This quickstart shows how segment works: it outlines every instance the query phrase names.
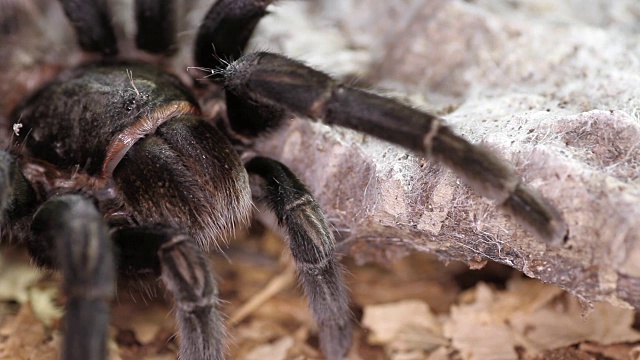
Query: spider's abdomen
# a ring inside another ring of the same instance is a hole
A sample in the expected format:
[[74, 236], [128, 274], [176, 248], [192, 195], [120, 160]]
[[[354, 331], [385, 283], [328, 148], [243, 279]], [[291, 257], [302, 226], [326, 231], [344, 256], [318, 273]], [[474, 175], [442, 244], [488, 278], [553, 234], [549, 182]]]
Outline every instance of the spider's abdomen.
[[[96, 175], [105, 169], [105, 161], [109, 161], [109, 153], [118, 137], [145, 117], [163, 115], [167, 118], [185, 113], [199, 113], [197, 103], [189, 91], [174, 77], [160, 70], [147, 65], [128, 63], [120, 64], [93, 64], [79, 67], [63, 73], [24, 101], [11, 114], [11, 123], [23, 124], [17, 137], [19, 142], [32, 157], [44, 160], [62, 169], [69, 169], [76, 166], [89, 175]], [[180, 107], [173, 115], [167, 108], [171, 106]]]

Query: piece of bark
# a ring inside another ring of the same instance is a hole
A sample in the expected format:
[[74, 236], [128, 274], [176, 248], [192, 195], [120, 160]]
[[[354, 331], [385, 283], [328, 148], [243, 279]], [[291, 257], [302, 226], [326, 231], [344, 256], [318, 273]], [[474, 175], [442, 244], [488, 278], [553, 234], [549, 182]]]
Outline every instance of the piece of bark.
[[[331, 29], [341, 28], [349, 46], [342, 58], [360, 60], [358, 46], [367, 46], [369, 57], [360, 73], [366, 82], [407, 94], [407, 98], [420, 106], [428, 98], [436, 110], [461, 134], [496, 151], [515, 167], [525, 180], [559, 208], [569, 225], [569, 240], [563, 248], [550, 248], [514, 223], [512, 219], [470, 191], [452, 173], [436, 163], [364, 135], [303, 120], [293, 119], [286, 129], [263, 141], [259, 151], [284, 161], [309, 185], [335, 230], [342, 251], [361, 261], [390, 261], [412, 250], [433, 252], [445, 260], [463, 260], [475, 267], [488, 259], [507, 264], [535, 278], [558, 285], [586, 301], [608, 301], [616, 305], [640, 309], [640, 189], [639, 148], [640, 63], [637, 59], [639, 10], [633, 2], [622, 2], [610, 8], [605, 1], [573, 2], [479, 2], [408, 0], [403, 2], [405, 12], [396, 11], [396, 5], [355, 0], [344, 6], [349, 14], [334, 14], [321, 7], [319, 13], [336, 22]], [[306, 49], [298, 54], [313, 64], [318, 61], [312, 45], [295, 47], [279, 40], [281, 49]], [[319, 65], [330, 71], [340, 60], [328, 55]]]

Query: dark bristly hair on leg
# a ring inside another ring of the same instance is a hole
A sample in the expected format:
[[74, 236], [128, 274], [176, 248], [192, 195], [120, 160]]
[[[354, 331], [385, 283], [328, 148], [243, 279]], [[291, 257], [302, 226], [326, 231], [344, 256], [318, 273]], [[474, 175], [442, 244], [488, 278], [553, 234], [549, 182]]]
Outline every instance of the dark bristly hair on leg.
[[139, 49], [152, 53], [169, 55], [177, 50], [176, 37], [176, 11], [175, 0], [135, 0], [135, 12], [137, 28], [136, 40], [136, 44]]
[[299, 280], [318, 325], [321, 349], [327, 359], [343, 359], [350, 347], [352, 333], [348, 293], [342, 277], [341, 268], [335, 257], [335, 240], [318, 205], [304, 185], [288, 168], [279, 162], [263, 157], [254, 157], [246, 163], [253, 189], [258, 201], [264, 202], [275, 214], [282, 232], [287, 235], [289, 247], [296, 265]]
[[118, 51], [116, 37], [111, 22], [111, 15], [106, 0], [60, 0], [66, 15], [75, 29], [79, 44], [84, 51], [91, 52], [99, 52], [105, 55], [115, 55]]

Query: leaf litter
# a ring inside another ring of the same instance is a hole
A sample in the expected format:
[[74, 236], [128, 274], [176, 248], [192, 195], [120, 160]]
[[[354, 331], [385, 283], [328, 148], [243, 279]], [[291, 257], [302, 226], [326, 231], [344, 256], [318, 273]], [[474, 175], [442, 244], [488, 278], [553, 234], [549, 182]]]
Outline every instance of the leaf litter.
[[[590, 308], [561, 289], [525, 277], [509, 268], [492, 264], [481, 270], [471, 270], [459, 263], [443, 264], [433, 257], [422, 253], [411, 255], [394, 264], [357, 266], [351, 259], [343, 259], [347, 270], [346, 278], [352, 293], [352, 309], [357, 322], [352, 349], [347, 360], [390, 360], [561, 359], [640, 359], [640, 333], [634, 327], [636, 319], [634, 311], [596, 303]], [[259, 227], [230, 244], [224, 255], [214, 254], [212, 260], [220, 290], [223, 314], [227, 314], [229, 358], [248, 360], [267, 359], [280, 360], [321, 359], [316, 328], [306, 303], [295, 283], [292, 262], [282, 240], [272, 233]], [[23, 250], [3, 246], [0, 259], [0, 360], [59, 359], [62, 334], [60, 327], [64, 298], [59, 292], [59, 276], [33, 268]], [[173, 360], [179, 345], [169, 296], [156, 282], [141, 290], [120, 287], [113, 305], [109, 344], [111, 351], [110, 360]], [[496, 280], [496, 271], [501, 273], [502, 280]]]

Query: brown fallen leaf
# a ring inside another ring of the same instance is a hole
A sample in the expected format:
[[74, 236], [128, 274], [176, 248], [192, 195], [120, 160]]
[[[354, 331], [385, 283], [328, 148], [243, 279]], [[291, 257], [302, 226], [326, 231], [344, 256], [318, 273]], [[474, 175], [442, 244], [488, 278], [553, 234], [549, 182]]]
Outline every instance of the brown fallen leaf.
[[5, 360], [20, 360], [24, 359], [55, 360], [59, 358], [60, 338], [58, 334], [50, 332], [34, 315], [30, 306], [22, 306], [16, 315], [6, 319], [0, 328], [0, 336], [7, 339], [0, 343], [0, 359]]
[[259, 346], [252, 350], [249, 354], [246, 355], [241, 359], [246, 360], [262, 360], [266, 359], [275, 360], [285, 360], [288, 352], [290, 348], [294, 345], [294, 339], [289, 336], [285, 336], [272, 343], [266, 344]]
[[523, 346], [530, 352], [534, 353], [546, 350], [561, 348], [588, 341], [595, 342], [605, 345], [620, 343], [640, 341], [640, 333], [632, 328], [634, 317], [634, 310], [618, 308], [608, 304], [595, 304], [593, 310], [587, 316], [583, 317], [583, 310], [581, 304], [574, 298], [564, 295], [561, 302], [554, 302], [543, 308], [532, 313], [517, 313], [509, 319], [514, 331], [521, 336]]
[[48, 284], [45, 286], [32, 286], [28, 291], [30, 305], [34, 316], [47, 327], [50, 327], [61, 319], [63, 315], [63, 308], [56, 304], [56, 300], [59, 294], [59, 290], [56, 284]]
[[147, 345], [156, 339], [161, 330], [166, 329], [173, 330], [175, 326], [175, 322], [173, 318], [169, 313], [165, 305], [165, 304], [155, 302], [149, 303], [140, 311], [133, 312], [127, 320], [127, 325], [122, 325], [123, 327], [127, 327], [132, 330], [135, 337], [138, 342], [143, 345]]
[[442, 335], [442, 330], [440, 325], [425, 302], [416, 300], [406, 300], [388, 304], [365, 306], [362, 325], [370, 330], [368, 341], [373, 344], [385, 344], [394, 340], [401, 332], [404, 328], [422, 328], [427, 330], [434, 335]]
[[28, 258], [24, 252], [4, 247], [0, 257], [0, 301], [15, 301], [22, 304], [29, 300], [29, 295], [28, 291], [29, 287], [36, 283], [42, 277], [44, 273], [33, 266], [29, 263]]
[[[465, 303], [451, 307], [450, 317], [444, 321], [445, 336], [449, 337], [453, 348], [459, 351], [464, 359], [518, 359], [517, 347], [521, 347], [527, 357], [537, 356], [541, 354], [551, 354], [550, 350], [562, 349], [589, 341], [605, 345], [640, 342], [640, 332], [633, 330], [634, 314], [632, 310], [617, 308], [609, 304], [595, 304], [592, 311], [586, 315], [583, 305], [576, 299], [556, 287], [528, 279], [521, 278], [510, 280], [505, 291], [497, 291], [482, 282], [461, 297]], [[577, 356], [583, 356], [582, 352], [570, 354]]]
[[232, 314], [227, 322], [229, 326], [235, 325], [243, 320], [276, 294], [281, 291], [291, 286], [295, 283], [295, 273], [293, 267], [290, 267], [282, 273], [271, 279], [267, 285], [258, 293], [253, 296], [236, 311]]
[[371, 330], [367, 339], [370, 344], [384, 345], [387, 353], [390, 358], [395, 360], [419, 358], [423, 358], [426, 353], [448, 343], [443, 335], [441, 325], [431, 311], [427, 303], [417, 300], [406, 300], [388, 304], [365, 306], [361, 325]]
[[481, 283], [474, 287], [475, 301], [469, 304], [457, 305], [451, 308], [450, 318], [444, 323], [444, 335], [451, 340], [451, 346], [460, 351], [464, 359], [474, 360], [489, 359], [519, 359], [515, 349], [517, 341], [506, 322], [502, 320], [502, 315], [494, 316], [494, 304], [497, 299], [497, 294], [487, 284]]

